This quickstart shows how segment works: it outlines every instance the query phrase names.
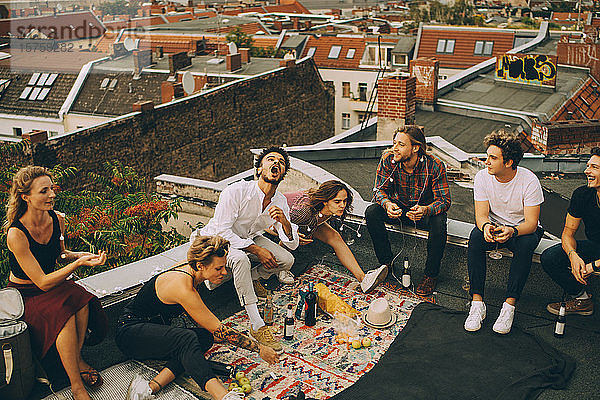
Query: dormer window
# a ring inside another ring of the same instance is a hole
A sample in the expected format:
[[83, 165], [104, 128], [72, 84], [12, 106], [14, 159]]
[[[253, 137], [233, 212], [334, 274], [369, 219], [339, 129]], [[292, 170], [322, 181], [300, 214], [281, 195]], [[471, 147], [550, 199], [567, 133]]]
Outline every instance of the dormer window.
[[335, 45], [331, 47], [328, 57], [330, 59], [336, 59], [338, 58], [342, 48], [342, 46], [336, 45]]
[[453, 54], [455, 45], [455, 40], [453, 39], [439, 39], [437, 45], [436, 52], [442, 54]]

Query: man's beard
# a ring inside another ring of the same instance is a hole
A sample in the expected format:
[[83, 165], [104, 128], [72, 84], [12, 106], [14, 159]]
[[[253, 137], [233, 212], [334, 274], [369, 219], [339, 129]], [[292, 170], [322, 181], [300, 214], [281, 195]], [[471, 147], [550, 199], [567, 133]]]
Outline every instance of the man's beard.
[[272, 179], [268, 177], [264, 170], [263, 171], [261, 175], [263, 180], [267, 183], [276, 185], [280, 183], [283, 179], [283, 175], [282, 175], [277, 179]]

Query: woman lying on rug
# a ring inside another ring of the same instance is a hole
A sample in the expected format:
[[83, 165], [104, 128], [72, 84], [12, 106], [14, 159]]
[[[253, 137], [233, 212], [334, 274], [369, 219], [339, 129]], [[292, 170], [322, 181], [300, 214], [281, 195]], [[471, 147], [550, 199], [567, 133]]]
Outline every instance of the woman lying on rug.
[[[105, 328], [108, 323], [97, 298], [67, 278], [80, 267], [103, 265], [106, 260], [106, 253], [97, 254], [65, 251], [63, 235], [65, 220], [63, 215], [53, 210], [55, 195], [51, 174], [47, 169], [37, 166], [30, 166], [20, 169], [14, 176], [8, 203], [6, 223], [10, 271], [8, 286], [16, 288], [22, 295], [25, 307], [23, 318], [30, 328], [33, 351], [42, 359], [54, 344], [70, 381], [74, 400], [91, 400], [83, 384], [92, 387], [100, 386], [103, 381], [99, 373], [83, 360], [80, 353], [90, 321], [99, 321]], [[70, 262], [55, 271], [57, 261]]]
[[365, 293], [369, 292], [385, 279], [387, 275], [387, 266], [382, 266], [365, 274], [360, 267], [353, 254], [339, 233], [326, 222], [331, 218], [336, 216], [343, 221], [348, 212], [352, 210], [352, 193], [343, 182], [331, 180], [323, 183], [316, 189], [285, 194], [289, 205], [291, 222], [299, 226], [300, 245], [305, 245], [312, 242], [316, 238], [332, 247], [341, 263], [355, 276], [360, 283], [361, 290]]
[[[271, 364], [278, 362], [279, 358], [275, 351], [222, 324], [216, 316], [205, 305], [196, 289], [198, 285], [206, 280], [219, 285], [227, 273], [225, 268], [229, 242], [218, 236], [198, 236], [188, 251], [186, 264], [158, 274], [145, 283], [136, 296], [125, 308], [116, 331], [116, 343], [123, 353], [130, 357], [141, 360], [150, 359], [166, 360], [167, 364], [158, 375], [148, 382], [138, 377], [134, 378], [128, 390], [126, 400], [143, 400], [153, 398], [153, 395], [183, 372], [191, 376], [199, 386], [217, 400], [243, 399], [243, 394], [227, 391], [221, 382], [216, 376], [204, 356], [205, 352], [212, 347], [214, 339], [221, 341], [227, 341], [233, 345], [257, 352], [266, 361]], [[190, 329], [169, 326], [171, 319], [183, 313], [184, 311], [201, 327]]]

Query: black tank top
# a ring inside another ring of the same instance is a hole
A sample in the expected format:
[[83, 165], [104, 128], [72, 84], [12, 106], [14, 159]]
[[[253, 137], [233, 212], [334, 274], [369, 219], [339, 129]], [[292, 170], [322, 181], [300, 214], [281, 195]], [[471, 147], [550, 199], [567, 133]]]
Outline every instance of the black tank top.
[[[61, 241], [61, 230], [58, 218], [54, 210], [47, 211], [53, 220], [52, 228], [53, 230], [51, 238], [47, 244], [41, 244], [35, 241], [25, 226], [19, 220], [15, 220], [10, 227], [14, 227], [22, 231], [26, 236], [28, 240], [31, 253], [38, 262], [45, 274], [49, 274], [55, 270], [56, 261], [61, 252], [60, 239]], [[25, 280], [30, 280], [19, 264], [12, 252], [9, 252], [9, 263], [11, 271], [15, 277]]]
[[157, 277], [163, 273], [172, 271], [184, 273], [193, 276], [187, 272], [177, 269], [173, 269], [157, 274], [144, 284], [136, 296], [124, 309], [123, 313], [133, 316], [151, 320], [153, 322], [165, 324], [169, 324], [174, 317], [178, 316], [184, 312], [184, 308], [179, 304], [165, 304], [157, 297], [155, 284]]

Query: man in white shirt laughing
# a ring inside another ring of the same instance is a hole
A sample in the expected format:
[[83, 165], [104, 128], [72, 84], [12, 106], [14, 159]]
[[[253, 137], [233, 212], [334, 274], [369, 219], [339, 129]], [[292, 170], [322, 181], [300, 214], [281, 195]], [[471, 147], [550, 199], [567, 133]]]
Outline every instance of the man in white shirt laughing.
[[[294, 261], [292, 254], [286, 249], [263, 236], [264, 230], [273, 227], [276, 231], [282, 243], [289, 249], [293, 250], [298, 247], [299, 242], [297, 226], [290, 222], [289, 209], [285, 196], [276, 190], [291, 165], [287, 153], [279, 147], [272, 147], [262, 151], [257, 158], [255, 165], [258, 181], [240, 181], [230, 185], [220, 195], [213, 218], [202, 228], [192, 233], [191, 242], [198, 235], [218, 235], [228, 240], [231, 246], [227, 259], [227, 268], [232, 271], [235, 286], [241, 305], [245, 308], [251, 323], [250, 333], [260, 343], [278, 351], [282, 350], [281, 344], [277, 342], [259, 314], [257, 306], [257, 292], [264, 289], [259, 283], [259, 278], [266, 279], [276, 273], [279, 281], [285, 284], [294, 284], [294, 278], [290, 271]], [[251, 261], [260, 263], [252, 270]]]

